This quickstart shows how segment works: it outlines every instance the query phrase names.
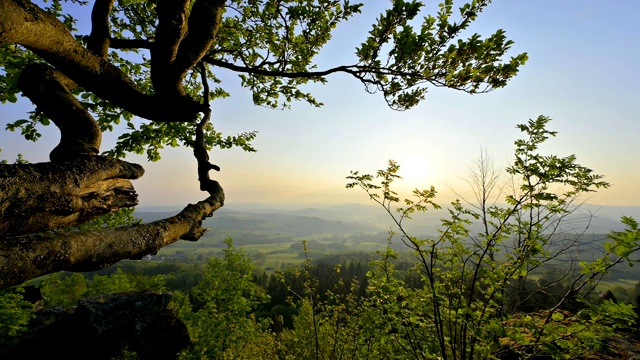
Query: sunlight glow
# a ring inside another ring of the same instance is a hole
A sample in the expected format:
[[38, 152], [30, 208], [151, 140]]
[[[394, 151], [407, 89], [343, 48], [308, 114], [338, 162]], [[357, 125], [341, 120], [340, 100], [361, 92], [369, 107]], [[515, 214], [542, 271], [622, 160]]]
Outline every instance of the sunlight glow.
[[414, 183], [423, 187], [431, 185], [428, 182], [433, 180], [433, 166], [427, 157], [423, 155], [414, 153], [412, 153], [394, 159], [400, 166], [399, 175], [403, 177], [404, 182], [410, 183]]

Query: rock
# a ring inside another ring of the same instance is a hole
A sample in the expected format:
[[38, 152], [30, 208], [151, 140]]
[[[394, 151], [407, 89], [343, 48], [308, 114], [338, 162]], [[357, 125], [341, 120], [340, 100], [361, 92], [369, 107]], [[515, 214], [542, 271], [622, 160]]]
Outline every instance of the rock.
[[81, 300], [75, 309], [64, 309], [58, 308], [41, 310], [37, 314], [34, 331], [11, 350], [7, 358], [18, 359], [49, 359], [53, 358], [76, 359], [110, 359], [121, 354], [124, 349], [137, 353], [140, 359], [175, 359], [180, 351], [190, 344], [187, 328], [172, 310], [167, 308], [172, 295], [147, 292], [141, 292], [110, 294]]

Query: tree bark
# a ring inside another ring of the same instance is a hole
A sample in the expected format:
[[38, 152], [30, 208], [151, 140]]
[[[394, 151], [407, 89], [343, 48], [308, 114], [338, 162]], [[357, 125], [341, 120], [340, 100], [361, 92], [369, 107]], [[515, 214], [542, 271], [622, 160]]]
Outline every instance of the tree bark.
[[178, 215], [151, 223], [93, 231], [52, 232], [6, 238], [0, 244], [0, 288], [9, 287], [39, 276], [58, 271], [94, 271], [111, 265], [123, 259], [130, 258], [138, 259], [145, 255], [155, 253], [161, 248], [180, 239], [194, 241], [200, 238], [207, 230], [202, 227], [202, 220], [224, 205], [224, 194], [221, 189], [218, 193], [194, 205], [188, 205]]
[[88, 49], [98, 56], [104, 59], [108, 59], [108, 54], [110, 42], [110, 35], [109, 14], [111, 13], [115, 0], [96, 0], [93, 7], [91, 15], [92, 29], [87, 41], [87, 49]]
[[209, 50], [214, 42], [222, 21], [222, 15], [224, 11], [225, 0], [196, 0], [193, 4], [191, 11], [186, 19], [189, 2], [182, 0], [176, 1], [167, 1], [158, 6], [158, 18], [159, 22], [156, 40], [152, 49], [151, 66], [152, 70], [151, 77], [156, 93], [160, 96], [166, 96], [170, 98], [186, 96], [182, 83], [188, 71], [194, 67]]
[[50, 155], [50, 161], [55, 162], [72, 160], [84, 155], [98, 155], [101, 143], [102, 134], [99, 126], [93, 117], [70, 92], [64, 82], [68, 80], [64, 75], [45, 65], [39, 64], [30, 64], [25, 66], [19, 78], [18, 85], [21, 91], [37, 106], [38, 110], [44, 112], [55, 124], [59, 128], [61, 135], [60, 144], [54, 148]]
[[28, 234], [71, 226], [90, 220], [101, 215], [114, 212], [123, 207], [131, 207], [138, 204], [137, 196], [130, 180], [139, 178], [145, 172], [141, 166], [110, 158], [95, 156], [87, 156], [78, 160], [58, 163], [47, 163], [0, 165], [0, 238], [4, 237]]

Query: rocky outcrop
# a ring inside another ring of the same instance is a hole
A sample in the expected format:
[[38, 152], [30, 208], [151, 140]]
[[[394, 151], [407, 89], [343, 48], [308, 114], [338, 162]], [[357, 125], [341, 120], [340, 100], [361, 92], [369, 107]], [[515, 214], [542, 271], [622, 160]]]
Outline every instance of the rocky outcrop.
[[37, 314], [33, 332], [19, 342], [4, 358], [11, 359], [110, 359], [119, 355], [125, 350], [137, 353], [139, 359], [174, 359], [180, 351], [191, 343], [186, 326], [178, 318], [173, 310], [167, 308], [172, 295], [150, 292], [136, 292], [105, 295], [81, 300], [75, 309], [56, 308], [40, 310]]

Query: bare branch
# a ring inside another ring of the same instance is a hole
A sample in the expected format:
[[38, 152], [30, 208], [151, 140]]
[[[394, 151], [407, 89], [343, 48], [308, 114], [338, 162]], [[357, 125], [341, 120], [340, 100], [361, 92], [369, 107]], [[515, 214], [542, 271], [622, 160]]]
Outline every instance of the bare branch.
[[[199, 123], [196, 128], [196, 134], [194, 146], [194, 156], [196, 157], [198, 164], [198, 176], [201, 191], [207, 191], [211, 195], [222, 190], [218, 182], [211, 179], [210, 180], [209, 171], [212, 170], [220, 171], [220, 167], [211, 163], [209, 157], [204, 140], [204, 131], [210, 120], [212, 110], [208, 109]], [[209, 103], [209, 87], [206, 74], [206, 69], [203, 63], [199, 63], [199, 68], [203, 89], [205, 103]]]

